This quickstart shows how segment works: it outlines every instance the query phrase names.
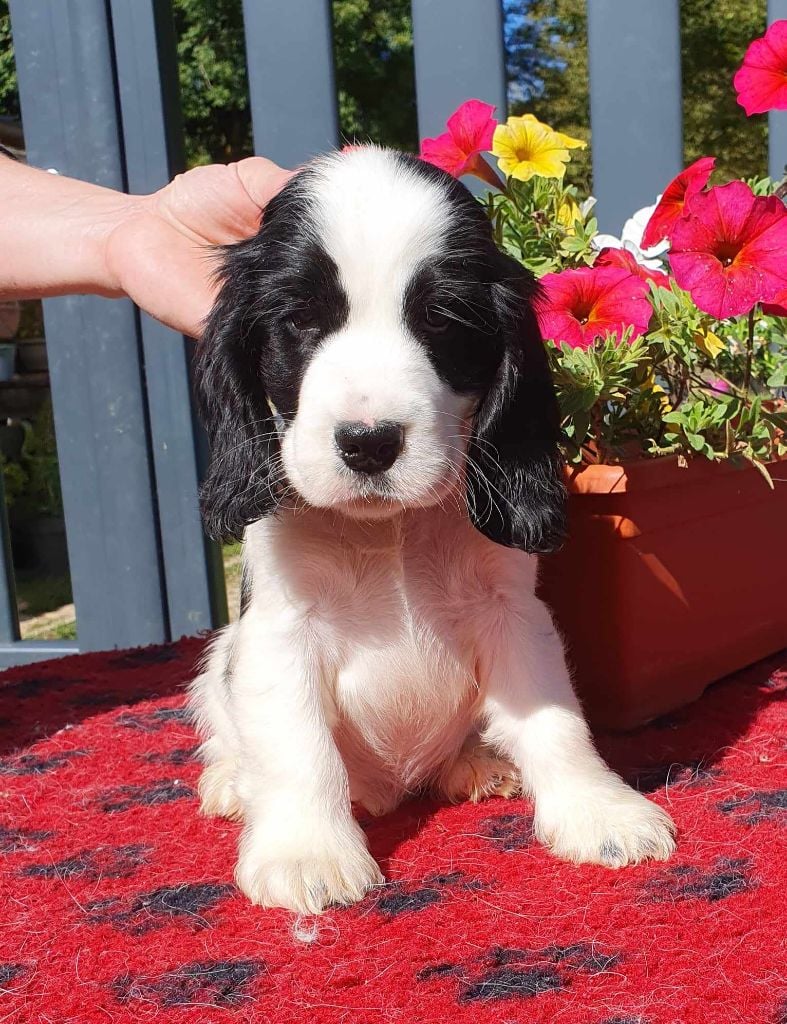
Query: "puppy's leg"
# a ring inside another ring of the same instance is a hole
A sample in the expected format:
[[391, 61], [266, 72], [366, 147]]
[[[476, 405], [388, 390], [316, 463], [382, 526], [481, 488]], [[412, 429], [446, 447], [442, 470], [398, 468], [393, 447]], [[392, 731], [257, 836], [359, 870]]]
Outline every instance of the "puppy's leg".
[[233, 624], [222, 630], [215, 638], [201, 673], [190, 686], [189, 704], [199, 734], [204, 738], [198, 756], [205, 766], [198, 785], [202, 813], [209, 816], [241, 817], [242, 808], [233, 786], [237, 768], [239, 739], [229, 714], [227, 676], [235, 628]]
[[494, 796], [513, 797], [520, 791], [521, 785], [518, 771], [513, 763], [503, 757], [491, 746], [483, 741], [474, 730], [466, 740], [456, 758], [445, 765], [439, 774], [435, 787], [437, 792], [452, 802], [468, 800], [475, 802]]
[[366, 840], [351, 811], [347, 773], [327, 723], [319, 669], [310, 652], [314, 643], [295, 618], [281, 613], [272, 621], [271, 612], [249, 606], [239, 624], [231, 684], [233, 716], [240, 738], [241, 762], [236, 788], [243, 805], [246, 826], [241, 838], [236, 875], [238, 886], [254, 903], [291, 909], [300, 913], [318, 913], [332, 903], [351, 904], [361, 899], [369, 888], [383, 881], [379, 868], [366, 848]]
[[524, 789], [535, 798], [535, 834], [558, 856], [576, 862], [592, 862], [617, 867], [649, 858], [666, 859], [674, 850], [674, 826], [667, 813], [632, 789], [610, 770], [597, 753], [569, 679], [562, 644], [545, 606], [532, 595], [514, 600], [518, 606], [501, 611], [493, 629], [488, 631], [481, 658], [487, 695], [484, 710], [487, 726], [484, 737], [513, 760], [520, 770]]

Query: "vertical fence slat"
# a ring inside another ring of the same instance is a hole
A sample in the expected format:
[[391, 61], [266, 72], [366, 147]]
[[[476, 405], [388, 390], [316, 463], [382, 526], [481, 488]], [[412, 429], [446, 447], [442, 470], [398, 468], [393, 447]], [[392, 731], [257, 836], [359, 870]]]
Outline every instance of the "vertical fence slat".
[[[769, 175], [775, 180], [781, 180], [784, 176], [787, 163], [787, 111], [771, 111], [768, 116], [769, 136]], [[787, 19], [787, 0], [768, 0], [768, 24], [781, 19]]]
[[0, 645], [14, 644], [19, 639], [19, 624], [9, 526], [5, 498], [3, 474], [0, 467]]
[[287, 167], [293, 167], [313, 156], [337, 145], [339, 134], [333, 57], [331, 0], [244, 0], [243, 4], [249, 83], [255, 151]]
[[[194, 344], [141, 312], [140, 318], [163, 559], [170, 627], [173, 638], [222, 624], [228, 618], [219, 546], [206, 540], [198, 507], [199, 467], [196, 424], [190, 388], [190, 361]], [[182, 128], [179, 107], [175, 42], [169, 0], [110, 0], [111, 5], [128, 190], [133, 193], [151, 193], [168, 182], [184, 165]]]
[[[137, 329], [133, 304], [91, 297], [72, 296], [45, 301], [45, 321], [59, 457], [80, 648], [86, 650], [165, 641], [168, 631]], [[11, 17], [29, 162], [113, 188], [125, 187], [110, 34], [105, 0], [11, 0]]]
[[413, 0], [412, 9], [419, 134], [421, 138], [434, 136], [444, 132], [446, 119], [460, 103], [469, 98], [476, 98], [495, 105], [498, 119], [505, 119], [507, 106], [502, 4], [501, 0]]
[[682, 123], [679, 0], [588, 0], [588, 34], [594, 195], [598, 201], [597, 210], [602, 230], [618, 234], [625, 220], [638, 209], [651, 203], [682, 166]]

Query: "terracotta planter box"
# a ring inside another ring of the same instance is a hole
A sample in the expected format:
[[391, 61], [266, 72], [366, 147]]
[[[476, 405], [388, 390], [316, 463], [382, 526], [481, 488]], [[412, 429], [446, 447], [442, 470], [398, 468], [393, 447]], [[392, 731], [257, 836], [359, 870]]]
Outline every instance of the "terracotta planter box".
[[641, 460], [621, 466], [591, 466], [570, 472], [569, 540], [561, 552], [542, 558], [541, 591], [565, 636], [578, 690], [595, 725], [620, 729], [633, 727], [696, 699], [711, 682], [787, 646], [787, 599], [783, 590], [787, 572], [787, 461], [770, 465], [774, 491], [753, 467], [739, 468], [697, 460], [682, 469], [676, 459]]

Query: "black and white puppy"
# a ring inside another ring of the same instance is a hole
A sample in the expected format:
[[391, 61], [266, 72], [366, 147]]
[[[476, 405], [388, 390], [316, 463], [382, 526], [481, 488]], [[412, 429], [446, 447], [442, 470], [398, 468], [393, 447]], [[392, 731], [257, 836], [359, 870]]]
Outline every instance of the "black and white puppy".
[[536, 835], [560, 857], [617, 866], [672, 853], [674, 828], [668, 816], [610, 772], [595, 750], [566, 669], [561, 640], [536, 592], [537, 557], [560, 543], [565, 525], [557, 404], [533, 309], [534, 281], [518, 264], [498, 252], [482, 206], [457, 181], [416, 159], [366, 146], [319, 159], [297, 174], [267, 208], [259, 235], [226, 251], [219, 299], [209, 320], [198, 360], [198, 395], [212, 444], [212, 460], [203, 492], [204, 519], [214, 535], [244, 534], [244, 613], [218, 636], [190, 697], [203, 736], [202, 811], [244, 819], [236, 876], [240, 888], [256, 903], [307, 912], [356, 901], [383, 879], [351, 810], [351, 801], [384, 815], [412, 792], [429, 786], [453, 800], [522, 791], [534, 798]]

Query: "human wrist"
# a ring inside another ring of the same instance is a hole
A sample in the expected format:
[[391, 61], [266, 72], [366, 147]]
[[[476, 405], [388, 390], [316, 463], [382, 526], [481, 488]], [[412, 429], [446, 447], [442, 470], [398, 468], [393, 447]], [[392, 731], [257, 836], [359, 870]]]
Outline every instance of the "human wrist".
[[3, 159], [0, 163], [0, 192], [3, 198], [4, 215], [0, 224], [0, 250], [14, 255], [13, 260], [0, 261], [0, 293], [9, 297], [24, 298], [43, 297], [74, 293], [90, 293], [111, 296], [122, 295], [121, 285], [107, 259], [109, 240], [117, 229], [134, 211], [141, 199]]

